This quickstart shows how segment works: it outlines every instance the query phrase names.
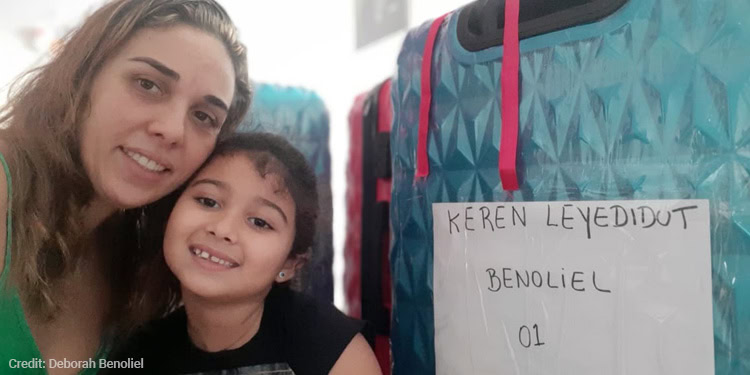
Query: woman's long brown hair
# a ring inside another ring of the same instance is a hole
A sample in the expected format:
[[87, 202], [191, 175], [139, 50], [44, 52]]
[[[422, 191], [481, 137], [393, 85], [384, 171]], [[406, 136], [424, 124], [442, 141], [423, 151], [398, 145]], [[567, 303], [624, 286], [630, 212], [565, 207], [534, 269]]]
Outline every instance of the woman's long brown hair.
[[128, 328], [163, 312], [170, 303], [154, 293], [140, 280], [136, 261], [122, 262], [123, 257], [138, 258], [138, 251], [129, 247], [128, 241], [115, 241], [133, 230], [140, 215], [130, 212], [119, 213], [100, 226], [94, 238], [83, 230], [83, 209], [93, 196], [93, 188], [81, 162], [80, 151], [80, 125], [89, 112], [89, 95], [93, 79], [104, 64], [140, 29], [190, 25], [217, 37], [226, 47], [235, 69], [235, 92], [220, 138], [232, 132], [245, 115], [251, 100], [245, 47], [239, 42], [236, 29], [225, 10], [213, 0], [119, 0], [108, 3], [87, 18], [82, 25], [68, 35], [49, 63], [22, 76], [11, 88], [8, 102], [0, 111], [0, 138], [4, 155], [8, 162], [13, 184], [11, 201], [13, 224], [11, 259], [11, 278], [27, 308], [36, 316], [53, 319], [60, 306], [54, 291], [58, 282], [73, 271], [93, 241], [95, 251], [106, 251], [113, 293], [112, 326]]

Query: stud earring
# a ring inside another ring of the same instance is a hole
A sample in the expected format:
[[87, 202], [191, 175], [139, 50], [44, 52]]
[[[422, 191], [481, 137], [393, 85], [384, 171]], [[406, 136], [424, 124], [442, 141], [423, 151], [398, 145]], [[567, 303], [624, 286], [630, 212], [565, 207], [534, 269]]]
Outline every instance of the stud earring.
[[285, 278], [286, 275], [284, 271], [280, 271], [282, 272], [279, 272], [279, 276], [281, 279]]

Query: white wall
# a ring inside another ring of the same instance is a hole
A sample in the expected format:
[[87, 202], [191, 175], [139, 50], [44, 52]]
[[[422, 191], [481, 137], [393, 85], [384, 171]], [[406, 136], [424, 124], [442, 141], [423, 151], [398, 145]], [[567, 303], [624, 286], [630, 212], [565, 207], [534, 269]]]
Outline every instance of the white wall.
[[[89, 13], [105, 0], [68, 0], [64, 1], [46, 0], [23, 0], [21, 1], [1, 1], [0, 6], [0, 48], [2, 52], [0, 62], [0, 106], [6, 102], [8, 85], [17, 77], [30, 68], [44, 62], [48, 51], [54, 41], [62, 36], [75, 25], [81, 21], [83, 15]], [[30, 37], [35, 32], [36, 36]]]
[[[304, 87], [316, 91], [325, 102], [330, 112], [331, 126], [332, 180], [334, 215], [334, 246], [336, 253], [334, 272], [336, 279], [335, 299], [337, 306], [342, 307], [344, 302], [342, 284], [343, 265], [342, 252], [346, 229], [345, 198], [346, 166], [348, 155], [348, 132], [347, 115], [356, 95], [370, 89], [395, 72], [396, 60], [406, 30], [396, 33], [359, 50], [355, 50], [355, 2], [335, 0], [312, 1], [308, 0], [220, 0], [240, 29], [241, 37], [249, 49], [250, 76], [255, 81]], [[19, 42], [12, 43], [17, 30], [27, 25], [44, 25], [58, 31], [81, 17], [94, 4], [99, 4], [102, 0], [68, 0], [63, 2], [39, 0], [25, 0], [1, 5], [4, 16], [0, 14], [0, 42], [8, 57], [0, 60], [0, 86], [4, 85], [25, 66], [34, 62], [38, 55], [22, 47]], [[471, 0], [410, 0], [409, 26], [413, 27], [461, 6]]]

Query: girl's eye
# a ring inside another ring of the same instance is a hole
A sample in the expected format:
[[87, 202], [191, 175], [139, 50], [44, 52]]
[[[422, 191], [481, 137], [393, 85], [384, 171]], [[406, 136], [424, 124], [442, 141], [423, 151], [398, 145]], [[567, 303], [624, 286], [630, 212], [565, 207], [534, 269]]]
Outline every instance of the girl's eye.
[[197, 111], [194, 113], [194, 117], [202, 124], [204, 124], [214, 128], [219, 126], [218, 125], [216, 119], [215, 119], [208, 114], [202, 111]]
[[161, 91], [157, 84], [152, 81], [147, 79], [141, 78], [139, 78], [138, 81], [139, 86], [144, 90], [150, 93], [157, 94]]
[[201, 205], [210, 208], [217, 208], [218, 206], [218, 202], [210, 198], [202, 197], [198, 197], [194, 199]]
[[251, 224], [259, 228], [264, 229], [272, 229], [272, 228], [265, 220], [258, 218], [250, 218], [249, 221]]

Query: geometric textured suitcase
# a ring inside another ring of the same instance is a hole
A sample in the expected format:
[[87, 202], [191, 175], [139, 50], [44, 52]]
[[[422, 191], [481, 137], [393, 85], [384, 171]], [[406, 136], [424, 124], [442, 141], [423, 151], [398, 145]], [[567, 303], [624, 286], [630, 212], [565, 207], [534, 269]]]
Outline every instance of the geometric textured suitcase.
[[347, 206], [347, 219], [346, 236], [344, 249], [345, 259], [344, 281], [347, 310], [348, 315], [357, 318], [362, 318], [361, 301], [362, 296], [361, 279], [362, 218], [362, 162], [362, 146], [363, 142], [362, 127], [364, 103], [368, 93], [362, 93], [356, 97], [348, 116], [350, 138], [349, 157], [347, 167], [347, 190], [346, 194]]
[[387, 80], [369, 92], [357, 97], [349, 116], [351, 138], [348, 176], [349, 184], [347, 195], [349, 220], [347, 230], [348, 234], [346, 247], [347, 265], [345, 276], [350, 312], [371, 323], [372, 331], [366, 332], [365, 336], [374, 349], [384, 373], [390, 374], [390, 347], [389, 342], [391, 297], [390, 272], [388, 257], [390, 240], [389, 211], [391, 189], [390, 132], [392, 117], [390, 94], [391, 80]]
[[[750, 3], [737, 1], [635, 0], [619, 4], [593, 20], [573, 20], [571, 26], [558, 23], [572, 17], [557, 8], [539, 17], [539, 9], [587, 2], [555, 2], [521, 1], [519, 103], [517, 164], [520, 190], [504, 192], [498, 174], [499, 140], [502, 128], [500, 108], [501, 30], [490, 44], [475, 36], [488, 29], [476, 25], [490, 1], [477, 1], [446, 16], [434, 42], [430, 79], [432, 88], [427, 141], [428, 179], [416, 179], [421, 70], [430, 21], [408, 33], [403, 44], [392, 89], [394, 120], [391, 139], [393, 164], [391, 268], [394, 294], [391, 333], [394, 374], [434, 374], [433, 245], [432, 204], [437, 202], [626, 200], [641, 199], [708, 199], [710, 203], [715, 373], [722, 375], [750, 374], [750, 62]], [[503, 14], [501, 2], [490, 14]]]
[[254, 85], [254, 90], [252, 106], [246, 118], [238, 128], [237, 132], [262, 131], [282, 135], [305, 156], [316, 175], [320, 210], [310, 263], [303, 268], [299, 287], [306, 293], [321, 301], [333, 302], [332, 255], [332, 209], [330, 177], [329, 120], [327, 109], [318, 95], [306, 89], [258, 83]]

